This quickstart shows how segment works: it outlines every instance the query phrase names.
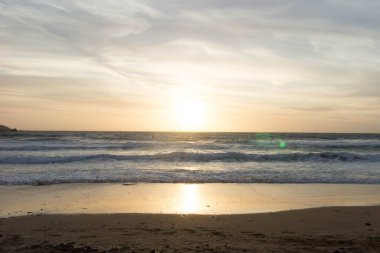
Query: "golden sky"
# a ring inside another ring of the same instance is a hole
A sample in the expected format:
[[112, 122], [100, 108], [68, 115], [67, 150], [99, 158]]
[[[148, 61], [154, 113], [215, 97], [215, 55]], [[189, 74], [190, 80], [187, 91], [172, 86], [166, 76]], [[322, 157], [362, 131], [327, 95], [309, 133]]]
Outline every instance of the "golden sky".
[[0, 124], [27, 130], [121, 130], [176, 131], [257, 131], [306, 132], [380, 132], [380, 1], [332, 0], [310, 1], [306, 0], [198, 1], [114, 0], [52, 1], [32, 0], [0, 0]]

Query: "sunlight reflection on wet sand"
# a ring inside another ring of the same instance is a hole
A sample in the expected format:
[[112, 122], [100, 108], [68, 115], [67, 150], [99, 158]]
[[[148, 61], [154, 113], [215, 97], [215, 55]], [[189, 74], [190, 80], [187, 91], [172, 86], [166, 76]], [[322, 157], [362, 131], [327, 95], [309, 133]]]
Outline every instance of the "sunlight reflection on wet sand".
[[183, 203], [179, 205], [180, 209], [185, 213], [192, 213], [196, 212], [199, 208], [199, 201], [198, 190], [199, 186], [194, 184], [190, 184], [186, 185], [182, 185], [182, 194], [183, 196], [182, 201]]

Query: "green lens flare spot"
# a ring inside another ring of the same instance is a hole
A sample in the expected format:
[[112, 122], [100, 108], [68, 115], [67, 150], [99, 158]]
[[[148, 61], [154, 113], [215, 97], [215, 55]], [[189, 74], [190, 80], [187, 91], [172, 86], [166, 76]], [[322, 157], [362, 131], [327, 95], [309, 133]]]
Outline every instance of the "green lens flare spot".
[[287, 147], [287, 146], [286, 142], [282, 141], [280, 141], [279, 144], [279, 148], [283, 149]]

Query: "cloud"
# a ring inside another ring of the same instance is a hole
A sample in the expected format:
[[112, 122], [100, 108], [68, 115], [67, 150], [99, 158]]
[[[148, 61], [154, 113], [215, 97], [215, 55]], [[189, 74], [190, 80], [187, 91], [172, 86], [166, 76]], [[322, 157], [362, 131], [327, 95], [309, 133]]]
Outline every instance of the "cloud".
[[[288, 108], [293, 111], [315, 113], [328, 112], [332, 114], [343, 111], [354, 116], [359, 112], [353, 108], [371, 109], [373, 104], [377, 105], [380, 94], [379, 74], [380, 56], [380, 5], [379, 1], [331, 0], [312, 1], [302, 0], [239, 0], [235, 1], [217, 0], [172, 1], [138, 0], [86, 0], [80, 1], [0, 0], [0, 75], [3, 79], [19, 78], [15, 87], [3, 81], [0, 86], [3, 96], [23, 90], [29, 96], [39, 94], [52, 99], [75, 98], [80, 93], [87, 93], [88, 97], [116, 99], [107, 89], [116, 90], [127, 97], [137, 94], [139, 98], [164, 103], [170, 90], [178, 86], [196, 86], [217, 106], [238, 114], [242, 108], [249, 108], [252, 114], [272, 112]], [[127, 103], [119, 103], [120, 107], [132, 107]], [[89, 80], [95, 80], [96, 85], [89, 85]]]

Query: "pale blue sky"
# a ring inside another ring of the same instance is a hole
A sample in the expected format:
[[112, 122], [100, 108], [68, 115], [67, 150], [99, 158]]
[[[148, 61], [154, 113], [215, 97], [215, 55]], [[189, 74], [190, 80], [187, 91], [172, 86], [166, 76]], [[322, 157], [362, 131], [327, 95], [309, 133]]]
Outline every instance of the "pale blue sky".
[[[90, 0], [84, 1], [0, 0], [0, 123], [23, 129], [84, 130], [186, 130], [233, 131], [380, 132], [380, 2], [376, 0], [334, 0], [308, 1], [304, 0], [218, 1], [154, 1]], [[190, 115], [188, 121], [178, 114]]]

